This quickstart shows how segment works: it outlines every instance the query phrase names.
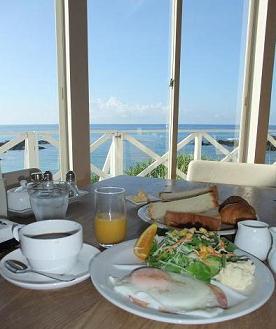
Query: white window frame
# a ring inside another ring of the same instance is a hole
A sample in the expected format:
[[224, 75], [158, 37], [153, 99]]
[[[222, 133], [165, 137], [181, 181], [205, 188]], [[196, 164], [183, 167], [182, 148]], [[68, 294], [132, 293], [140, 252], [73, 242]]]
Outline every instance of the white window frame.
[[176, 179], [177, 159], [177, 148], [178, 128], [179, 106], [180, 73], [181, 44], [182, 20], [182, 0], [172, 0], [172, 24], [171, 47], [171, 71], [170, 90], [169, 131], [168, 156], [168, 179]]
[[[56, 0], [57, 49], [58, 53], [59, 110], [60, 114], [60, 155], [62, 179], [69, 168], [75, 170], [80, 183], [85, 184], [90, 182], [89, 123], [88, 64], [87, 27], [87, 0]], [[245, 64], [243, 90], [243, 105], [240, 123], [240, 147], [238, 161], [245, 162], [260, 163], [264, 162], [269, 121], [270, 103], [275, 45], [276, 25], [276, 0], [250, 0]], [[168, 178], [176, 179], [177, 142], [178, 128], [179, 100], [180, 61], [181, 41], [182, 0], [172, 0], [173, 9], [172, 28], [170, 101]]]
[[89, 184], [91, 175], [90, 168], [89, 103], [88, 70], [87, 26], [87, 0], [56, 0], [56, 20], [57, 36], [58, 70], [59, 100], [60, 142], [60, 158], [61, 176], [64, 180], [67, 170], [74, 170], [76, 174], [78, 186], [84, 186]]
[[266, 148], [269, 123], [271, 95], [272, 86], [276, 36], [276, 2], [273, 0], [251, 0], [249, 4], [249, 18], [247, 38], [247, 44], [243, 92], [243, 105], [241, 118], [240, 141], [239, 155], [238, 159], [240, 162], [257, 163], [265, 163]]

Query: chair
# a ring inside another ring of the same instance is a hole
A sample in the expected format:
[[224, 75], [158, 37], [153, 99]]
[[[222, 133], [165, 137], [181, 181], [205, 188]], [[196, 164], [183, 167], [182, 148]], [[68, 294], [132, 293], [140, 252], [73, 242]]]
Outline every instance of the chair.
[[272, 187], [276, 187], [276, 165], [258, 164], [238, 163], [228, 162], [212, 161], [198, 160], [194, 160], [189, 163], [187, 174], [187, 180], [190, 181], [200, 182], [217, 183], [230, 184], [248, 186]]
[[20, 183], [19, 183], [21, 179], [25, 179], [28, 181], [32, 180], [31, 179], [31, 174], [35, 172], [40, 172], [40, 169], [36, 168], [31, 168], [27, 169], [24, 169], [16, 171], [13, 171], [1, 174], [3, 175], [3, 179], [5, 183], [6, 189], [9, 189], [20, 185]]

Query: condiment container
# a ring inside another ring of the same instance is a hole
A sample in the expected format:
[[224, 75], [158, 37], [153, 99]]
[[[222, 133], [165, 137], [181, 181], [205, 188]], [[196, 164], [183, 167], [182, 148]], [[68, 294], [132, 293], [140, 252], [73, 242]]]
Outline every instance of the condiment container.
[[269, 226], [267, 223], [255, 220], [246, 220], [238, 222], [238, 228], [234, 243], [239, 248], [255, 256], [261, 260], [265, 260], [271, 247], [271, 235], [269, 230]]

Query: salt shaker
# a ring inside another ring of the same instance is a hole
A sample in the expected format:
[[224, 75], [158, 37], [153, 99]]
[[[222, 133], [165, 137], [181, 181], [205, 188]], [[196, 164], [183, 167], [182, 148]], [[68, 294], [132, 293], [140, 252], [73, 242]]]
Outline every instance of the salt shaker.
[[75, 182], [75, 173], [72, 171], [68, 171], [66, 175], [66, 181], [69, 185], [70, 186], [69, 197], [78, 197], [79, 195], [79, 191], [77, 186]]
[[43, 183], [46, 188], [52, 188], [53, 186], [53, 176], [51, 172], [49, 171], [45, 171], [43, 175]]
[[46, 181], [52, 181], [53, 180], [53, 176], [51, 172], [49, 171], [45, 171], [43, 175], [43, 180]]
[[42, 172], [35, 172], [31, 174], [31, 178], [33, 182], [37, 183], [42, 181], [43, 179], [43, 177]]

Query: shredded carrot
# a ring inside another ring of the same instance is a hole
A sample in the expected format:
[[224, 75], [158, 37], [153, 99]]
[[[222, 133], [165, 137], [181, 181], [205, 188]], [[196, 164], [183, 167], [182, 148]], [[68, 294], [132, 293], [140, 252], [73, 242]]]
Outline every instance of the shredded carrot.
[[190, 242], [192, 239], [192, 234], [190, 235], [186, 234], [189, 235], [182, 238], [178, 241], [172, 245], [170, 246], [165, 247], [164, 249], [170, 252], [173, 250], [179, 245], [186, 242]]

